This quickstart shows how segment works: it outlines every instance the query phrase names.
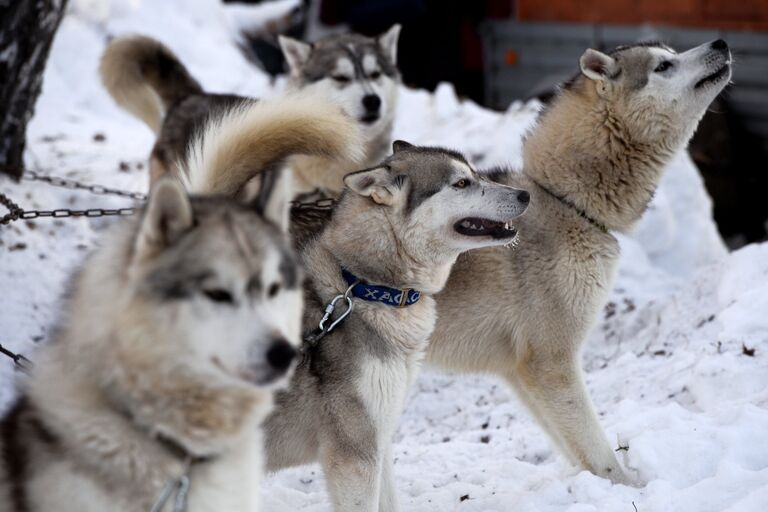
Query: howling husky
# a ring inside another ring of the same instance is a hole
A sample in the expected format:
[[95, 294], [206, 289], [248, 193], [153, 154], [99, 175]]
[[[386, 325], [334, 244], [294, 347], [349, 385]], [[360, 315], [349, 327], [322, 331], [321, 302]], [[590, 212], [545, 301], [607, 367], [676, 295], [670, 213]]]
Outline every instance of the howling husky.
[[[333, 102], [358, 123], [365, 155], [364, 162], [338, 161], [329, 166], [329, 161], [308, 156], [294, 157], [289, 161], [295, 176], [294, 186], [299, 194], [319, 188], [341, 189], [343, 176], [360, 164], [369, 166], [383, 159], [389, 148], [400, 80], [396, 65], [396, 50], [400, 27], [396, 25], [376, 39], [353, 34], [328, 37], [310, 45], [284, 36], [279, 39], [290, 69], [289, 89], [293, 92], [300, 91], [314, 92]], [[158, 136], [150, 157], [150, 182], [169, 172], [177, 173], [177, 162], [183, 161], [189, 143], [208, 117], [237, 104], [255, 100], [229, 94], [206, 93], [171, 50], [156, 40], [142, 36], [129, 36], [116, 39], [109, 44], [101, 60], [100, 73], [105, 87], [119, 105], [145, 122]]]
[[[52, 342], [37, 353], [32, 374], [23, 386], [20, 398], [0, 424], [0, 510], [22, 512], [172, 511], [176, 502], [189, 512], [258, 511], [259, 478], [263, 468], [261, 423], [272, 408], [274, 389], [285, 384], [300, 340], [303, 297], [301, 268], [287, 236], [287, 205], [293, 194], [282, 179], [266, 179], [256, 200], [246, 205], [224, 197], [189, 197], [178, 181], [167, 177], [154, 184], [145, 210], [139, 215], [114, 226], [74, 280], [62, 322]], [[250, 105], [251, 119], [238, 118], [237, 132], [249, 145], [246, 159], [240, 147], [228, 144], [226, 131], [207, 134], [194, 145], [192, 155], [205, 156], [213, 172], [221, 165], [236, 174], [240, 166], [267, 165], [294, 151], [317, 151], [349, 160], [357, 155], [345, 145], [354, 138], [355, 125], [334, 106], [310, 105], [306, 99]], [[326, 114], [316, 120], [291, 109], [296, 102]], [[198, 184], [227, 190], [227, 181]]]
[[[580, 347], [611, 289], [620, 249], [610, 231], [626, 232], [639, 220], [657, 187], [666, 164], [687, 144], [709, 104], [728, 83], [731, 73], [731, 57], [726, 41], [718, 40], [679, 54], [669, 47], [654, 43], [620, 47], [607, 54], [589, 49], [580, 58], [581, 73], [555, 98], [524, 145], [524, 171], [520, 174], [501, 169], [487, 173], [494, 180], [531, 191], [532, 205], [518, 223], [524, 238], [519, 250], [487, 249], [468, 253], [459, 259], [444, 290], [437, 298], [439, 318], [428, 352], [428, 362], [457, 371], [495, 373], [509, 381], [559, 447], [578, 465], [616, 482], [629, 482], [600, 426], [582, 377]], [[494, 318], [492, 322], [478, 322], [478, 318]]]
[[[441, 290], [458, 255], [468, 249], [514, 244], [516, 229], [510, 224], [527, 208], [529, 193], [481, 178], [461, 154], [446, 149], [418, 147], [399, 141], [393, 144], [394, 153], [373, 167], [345, 176], [346, 189], [322, 230], [302, 239], [300, 257], [306, 270], [303, 356], [295, 371], [288, 390], [277, 395], [275, 412], [265, 422], [268, 471], [319, 460], [326, 473], [334, 511], [398, 511], [390, 444], [410, 384], [414, 379], [436, 319], [433, 295]], [[249, 181], [259, 168], [228, 164], [230, 157], [213, 149], [192, 158], [189, 177], [194, 190], [231, 193]], [[226, 131], [233, 147], [247, 148], [246, 137], [239, 128], [238, 112], [223, 117], [217, 129]], [[217, 189], [216, 183], [230, 184], [227, 189]], [[238, 174], [233, 168], [252, 171]], [[212, 166], [207, 160], [223, 162]]]

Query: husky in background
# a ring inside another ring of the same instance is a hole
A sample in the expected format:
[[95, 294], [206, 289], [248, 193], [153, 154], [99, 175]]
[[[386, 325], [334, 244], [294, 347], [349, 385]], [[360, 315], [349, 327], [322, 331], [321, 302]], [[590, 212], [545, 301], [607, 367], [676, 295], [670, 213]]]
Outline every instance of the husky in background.
[[[344, 179], [347, 188], [322, 231], [304, 239], [299, 256], [306, 270], [303, 358], [295, 371], [288, 390], [277, 395], [275, 412], [265, 422], [267, 466], [268, 471], [319, 460], [326, 474], [335, 511], [399, 511], [394, 481], [391, 442], [409, 387], [416, 374], [436, 319], [433, 295], [441, 290], [458, 255], [468, 249], [514, 244], [516, 229], [511, 225], [528, 205], [529, 193], [481, 178], [461, 154], [446, 149], [418, 147], [399, 141], [393, 145], [394, 154], [372, 168], [350, 174]], [[226, 162], [226, 158], [206, 151], [191, 159], [190, 182], [201, 184], [228, 183], [226, 190], [203, 186], [211, 192], [234, 190], [248, 182], [258, 169], [251, 168], [251, 174], [233, 172], [233, 165], [208, 165], [207, 158]], [[246, 147], [247, 139], [237, 127], [242, 124], [237, 113], [223, 117], [218, 129], [233, 134], [227, 138], [237, 147]], [[321, 329], [318, 324], [329, 303], [337, 305]]]
[[[169, 511], [189, 481], [188, 512], [258, 511], [259, 481], [263, 465], [262, 421], [271, 410], [275, 388], [285, 384], [300, 341], [303, 299], [301, 267], [286, 235], [287, 207], [293, 193], [273, 171], [268, 171], [257, 199], [246, 205], [224, 197], [189, 197], [179, 181], [166, 177], [155, 184], [142, 214], [115, 225], [74, 281], [61, 325], [51, 344], [42, 349], [14, 407], [0, 424], [0, 510], [24, 512]], [[207, 132], [194, 145], [192, 155], [204, 155], [213, 171], [220, 165], [237, 174], [239, 167], [277, 160], [303, 140], [323, 147], [324, 152], [347, 160], [356, 156], [339, 139], [354, 132], [356, 126], [333, 106], [315, 105], [315, 111], [326, 110], [325, 124], [298, 122], [289, 104], [262, 102], [251, 107], [252, 118], [245, 119], [236, 108], [237, 130], [249, 151], [244, 160], [242, 148], [227, 143], [225, 132], [214, 138]], [[298, 127], [292, 138], [275, 140], [267, 129], [286, 135], [279, 127]], [[228, 182], [196, 183], [198, 189], [228, 186]]]
[[[167, 173], [178, 174], [177, 162], [182, 162], [194, 134], [201, 130], [209, 115], [217, 116], [237, 105], [252, 103], [256, 100], [235, 95], [206, 93], [170, 49], [156, 40], [142, 36], [128, 36], [115, 39], [109, 44], [102, 57], [100, 71], [104, 85], [117, 104], [145, 122], [158, 136], [150, 156], [150, 179], [152, 183]], [[291, 90], [317, 92], [336, 104], [359, 125], [365, 157], [365, 167], [381, 160], [388, 150], [396, 104], [399, 76], [396, 66], [396, 49], [400, 26], [396, 25], [376, 40], [357, 35], [333, 36], [311, 45], [288, 38], [281, 38], [281, 45], [291, 69]], [[296, 178], [294, 185], [298, 194], [319, 187], [341, 188], [343, 175], [356, 168], [361, 162], [339, 161], [332, 165], [324, 158], [298, 157], [290, 162]], [[324, 112], [306, 111], [307, 117], [320, 117]]]
[[494, 373], [508, 380], [561, 450], [581, 467], [619, 483], [637, 482], [622, 469], [601, 427], [582, 378], [580, 348], [612, 286], [619, 253], [618, 243], [609, 231], [626, 232], [640, 219], [657, 187], [665, 166], [688, 142], [708, 106], [728, 82], [731, 75], [731, 57], [726, 41], [718, 40], [679, 54], [664, 45], [654, 43], [620, 47], [608, 54], [589, 49], [580, 58], [581, 73], [555, 98], [524, 145], [524, 170], [520, 175], [500, 168], [487, 173], [494, 180], [531, 191], [532, 203], [526, 215], [519, 219], [523, 245], [519, 250], [487, 249], [467, 253], [459, 259], [443, 292], [437, 296], [438, 321], [428, 352], [429, 363], [456, 371]]
[[[371, 38], [356, 34], [336, 35], [328, 36], [312, 44], [306, 43], [284, 36], [279, 36], [279, 43], [289, 67], [289, 89], [316, 91], [340, 105], [346, 114], [359, 122], [364, 138], [366, 160], [362, 163], [364, 167], [371, 167], [382, 161], [389, 152], [392, 136], [392, 128], [397, 108], [398, 91], [401, 81], [397, 66], [397, 46], [401, 26], [396, 24], [378, 38]], [[298, 190], [309, 191], [319, 187], [328, 191], [339, 190], [343, 187], [343, 177], [355, 167], [337, 166], [332, 168], [312, 156], [299, 156], [292, 159], [291, 164], [296, 176]]]

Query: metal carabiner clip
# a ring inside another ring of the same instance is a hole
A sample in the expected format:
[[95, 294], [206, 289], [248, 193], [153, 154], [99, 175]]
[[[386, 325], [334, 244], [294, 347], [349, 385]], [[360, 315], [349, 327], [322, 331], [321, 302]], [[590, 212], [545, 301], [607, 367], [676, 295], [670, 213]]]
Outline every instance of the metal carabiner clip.
[[[360, 281], [357, 281], [352, 283], [345, 292], [334, 297], [330, 303], [326, 306], [324, 314], [318, 326], [320, 331], [326, 333], [330, 332], [353, 311], [353, 303], [351, 298], [349, 295], [352, 290]], [[347, 309], [336, 319], [329, 325], [327, 329], [325, 327], [326, 322], [330, 319], [335, 309], [337, 302], [342, 299], [345, 299], [347, 303]]]

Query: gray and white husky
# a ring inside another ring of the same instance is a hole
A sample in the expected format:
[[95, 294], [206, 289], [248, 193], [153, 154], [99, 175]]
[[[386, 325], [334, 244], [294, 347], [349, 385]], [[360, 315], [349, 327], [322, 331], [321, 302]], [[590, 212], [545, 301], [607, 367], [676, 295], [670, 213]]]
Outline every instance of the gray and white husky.
[[[372, 168], [349, 174], [345, 179], [346, 189], [322, 230], [302, 239], [300, 257], [306, 271], [303, 358], [297, 367], [288, 390], [277, 395], [275, 412], [265, 422], [267, 466], [268, 471], [319, 460], [326, 473], [334, 511], [397, 511], [398, 505], [394, 484], [390, 443], [410, 384], [414, 378], [436, 320], [433, 295], [441, 290], [458, 255], [470, 249], [512, 244], [517, 232], [511, 224], [527, 208], [529, 193], [481, 178], [461, 154], [446, 149], [417, 147], [395, 141], [393, 154]], [[203, 151], [199, 165], [192, 165], [189, 179], [194, 183], [247, 183], [253, 174], [232, 172], [234, 165], [207, 166], [205, 158], [222, 159]], [[234, 147], [246, 147], [241, 130], [230, 130]], [[235, 112], [230, 121], [223, 117], [219, 129], [240, 125]], [[327, 307], [333, 312], [320, 324]]]
[[[22, 512], [171, 511], [189, 482], [186, 511], [197, 512], [258, 510], [259, 480], [263, 468], [261, 423], [272, 408], [274, 390], [285, 384], [300, 341], [303, 299], [301, 266], [286, 234], [288, 205], [293, 193], [281, 178], [267, 180], [255, 201], [247, 205], [221, 197], [189, 197], [177, 179], [163, 178], [153, 186], [148, 203], [141, 215], [114, 226], [74, 280], [61, 324], [52, 342], [36, 354], [34, 368], [15, 406], [0, 424], [0, 510]], [[261, 102], [251, 107], [251, 120], [238, 117], [238, 133], [248, 141], [248, 159], [221, 136], [200, 139], [191, 152], [216, 169], [220, 164], [237, 173], [237, 166], [273, 161], [300, 149], [301, 141], [310, 141], [331, 155], [341, 136], [355, 126], [334, 106], [313, 105], [326, 113], [321, 119], [302, 124], [304, 108], [292, 113], [290, 99], [286, 103]], [[351, 153], [343, 148], [338, 154], [348, 158]], [[210, 185], [196, 182], [199, 191]], [[275, 129], [279, 139], [270, 138]]]
[[[392, 128], [396, 112], [400, 78], [397, 66], [397, 46], [401, 25], [395, 25], [376, 39], [356, 34], [331, 35], [310, 44], [283, 36], [279, 36], [279, 42], [289, 67], [289, 88], [296, 90], [313, 90], [340, 105], [349, 116], [359, 121], [364, 140], [366, 157], [363, 165], [367, 167], [377, 164], [388, 154], [392, 138]], [[341, 166], [331, 167], [313, 157], [298, 156], [291, 163], [300, 190], [310, 190], [317, 187], [332, 190], [341, 188], [343, 177], [352, 169]]]
[[651, 43], [620, 47], [607, 54], [589, 48], [580, 59], [580, 72], [555, 98], [524, 143], [524, 168], [522, 174], [503, 169], [480, 171], [494, 180], [531, 191], [532, 203], [525, 215], [515, 222], [522, 231], [521, 247], [514, 251], [495, 248], [469, 252], [459, 257], [444, 290], [437, 295], [438, 321], [427, 352], [427, 363], [456, 371], [497, 374], [509, 382], [562, 451], [579, 466], [617, 482], [639, 482], [624, 471], [605, 436], [584, 385], [580, 360], [581, 346], [611, 287], [619, 254], [617, 241], [609, 231], [627, 231], [638, 221], [654, 193], [667, 163], [688, 143], [707, 107], [728, 82], [732, 71], [730, 53], [726, 41], [718, 40], [679, 54], [663, 44]]
[[[317, 187], [341, 189], [343, 176], [360, 165], [369, 166], [383, 159], [389, 147], [400, 79], [396, 64], [396, 50], [400, 27], [396, 25], [376, 39], [353, 34], [330, 36], [310, 45], [284, 36], [279, 39], [290, 68], [290, 92], [306, 91], [336, 104], [350, 117], [358, 121], [365, 158], [363, 162], [340, 161], [331, 164], [328, 160], [309, 156], [295, 157], [289, 161], [295, 175], [294, 186], [297, 193], [308, 192]], [[178, 173], [177, 163], [184, 160], [193, 135], [201, 129], [209, 115], [215, 115], [235, 105], [254, 100], [235, 95], [207, 93], [171, 50], [158, 41], [144, 36], [129, 36], [116, 39], [109, 44], [101, 60], [100, 71], [103, 83], [118, 105], [144, 121], [158, 136], [150, 157], [150, 177], [151, 183], [167, 173]]]

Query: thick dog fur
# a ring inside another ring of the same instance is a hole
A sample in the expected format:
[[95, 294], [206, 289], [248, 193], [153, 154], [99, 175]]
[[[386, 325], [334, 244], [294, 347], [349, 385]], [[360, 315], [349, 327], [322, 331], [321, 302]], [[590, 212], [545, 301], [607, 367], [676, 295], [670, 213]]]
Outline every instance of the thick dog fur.
[[[274, 167], [293, 154], [308, 153], [321, 156], [328, 166], [329, 160], [358, 161], [363, 158], [360, 132], [355, 123], [332, 104], [313, 93], [296, 93], [282, 98], [278, 101], [247, 102], [232, 106], [226, 113], [226, 117], [212, 116], [201, 132], [200, 142], [192, 146], [187, 156], [189, 186], [191, 191], [234, 196], [257, 171]], [[254, 143], [260, 150], [254, 151]]]
[[582, 73], [556, 98], [524, 145], [524, 170], [522, 175], [503, 170], [488, 172], [494, 180], [531, 191], [531, 208], [518, 222], [522, 244], [518, 250], [486, 249], [468, 253], [459, 258], [444, 291], [437, 296], [438, 321], [428, 352], [429, 363], [458, 371], [495, 373], [508, 380], [564, 453], [580, 466], [616, 482], [640, 482], [624, 472], [601, 428], [583, 381], [579, 350], [611, 287], [619, 254], [617, 240], [602, 228], [626, 232], [639, 219], [655, 190], [667, 162], [687, 143], [708, 106], [730, 78], [730, 54], [724, 41], [715, 41], [681, 54], [656, 44], [619, 48], [609, 55], [587, 49], [581, 60]]
[[[335, 511], [399, 511], [393, 473], [391, 442], [408, 388], [414, 379], [436, 319], [432, 295], [442, 288], [457, 254], [473, 247], [504, 244], [510, 240], [459, 236], [453, 226], [467, 215], [511, 220], [521, 213], [528, 201], [516, 190], [508, 188], [495, 189], [478, 178], [462, 157], [440, 150], [425, 148], [400, 149], [377, 169], [355, 173], [347, 177], [348, 188], [324, 230], [306, 245], [300, 254], [310, 277], [306, 291], [305, 330], [313, 330], [326, 304], [348, 287], [341, 277], [342, 266], [366, 281], [398, 288], [420, 289], [423, 298], [413, 306], [398, 308], [354, 299], [354, 310], [342, 326], [308, 350], [297, 368], [288, 391], [279, 393], [274, 414], [265, 422], [268, 471], [319, 460], [324, 468]], [[450, 186], [463, 178], [471, 180], [470, 190], [459, 190]]]
[[[206, 93], [173, 53], [160, 42], [144, 36], [129, 36], [116, 39], [109, 44], [102, 58], [100, 71], [105, 87], [120, 106], [143, 120], [158, 136], [150, 156], [150, 183], [168, 173], [178, 174], [178, 163], [185, 160], [192, 137], [204, 127], [207, 118], [238, 105], [248, 105], [256, 100], [233, 95]], [[399, 80], [395, 63], [396, 45], [400, 26], [396, 26], [376, 40], [354, 35], [329, 37], [311, 46], [289, 38], [283, 38], [281, 42], [291, 67], [291, 92], [305, 91], [334, 104], [358, 123], [366, 166], [379, 161], [386, 153], [390, 140]], [[319, 147], [308, 143], [302, 156], [295, 155], [291, 160], [297, 193], [310, 191], [308, 182], [316, 183], [311, 188], [330, 185], [340, 189], [343, 175], [358, 167], [359, 159], [340, 160], [329, 163], [323, 151], [314, 151]], [[297, 113], [303, 108], [308, 127], [328, 114], [328, 107], [299, 101], [290, 109]], [[332, 61], [340, 63], [348, 73], [348, 82], [342, 84], [330, 76], [339, 77], [340, 70], [330, 67], [322, 73], [319, 66]], [[297, 138], [284, 131], [273, 131], [275, 143], [285, 140], [299, 142]], [[372, 95], [379, 99], [375, 110], [370, 110]], [[348, 146], [357, 145], [357, 139], [348, 139]], [[298, 126], [285, 129], [294, 131]]]
[[[22, 387], [20, 400], [0, 424], [0, 510], [23, 512], [86, 512], [95, 511], [147, 512], [167, 483], [185, 474], [185, 458], [195, 457], [188, 474], [191, 480], [188, 508], [190, 512], [259, 510], [258, 482], [263, 468], [261, 423], [272, 408], [275, 385], [284, 384], [299, 341], [302, 310], [301, 269], [285, 235], [283, 221], [290, 196], [263, 195], [253, 208], [222, 198], [189, 198], [179, 182], [169, 179], [158, 181], [142, 214], [114, 226], [74, 280], [59, 329], [52, 342], [36, 353], [32, 374]], [[172, 510], [173, 495], [162, 511]]]
[[[419, 148], [397, 141], [394, 154], [375, 167], [348, 175], [345, 181], [348, 187], [323, 230], [302, 244], [300, 256], [308, 275], [304, 290], [307, 303], [303, 329], [307, 333], [315, 330], [328, 302], [348, 288], [341, 275], [342, 267], [368, 282], [401, 289], [410, 288], [422, 291], [420, 302], [401, 309], [354, 298], [354, 310], [345, 322], [314, 345], [304, 343], [304, 357], [297, 367], [288, 390], [278, 394], [276, 411], [265, 422], [268, 470], [320, 460], [326, 473], [334, 511], [397, 511], [398, 505], [394, 484], [390, 443], [408, 388], [416, 372], [435, 321], [435, 305], [431, 296], [441, 289], [457, 256], [467, 249], [512, 243], [516, 230], [505, 226], [525, 210], [529, 194], [479, 177], [460, 154], [437, 148]], [[219, 126], [234, 137], [247, 137], [227, 125], [237, 126], [243, 113], [236, 110], [220, 119]], [[220, 177], [207, 182], [243, 182], [248, 176]], [[220, 166], [220, 172], [236, 174], [232, 166]], [[192, 182], [198, 181], [193, 167], [189, 176]]]
[[436, 296], [439, 318], [427, 352], [427, 363], [455, 371], [493, 373], [507, 380], [560, 448], [576, 465], [617, 482], [640, 483], [620, 466], [600, 426], [582, 379], [580, 348], [612, 284], [620, 248], [608, 230], [626, 231], [640, 218], [656, 188], [666, 164], [687, 143], [712, 99], [722, 90], [730, 76], [730, 54], [724, 41], [704, 44], [680, 55], [660, 44], [647, 44], [616, 48], [609, 56], [590, 49], [581, 57], [581, 70], [546, 110], [524, 145], [524, 169], [521, 174], [502, 169], [479, 171], [500, 182], [531, 191], [531, 207], [517, 222], [522, 246], [518, 250], [484, 249], [460, 255], [444, 290]]
[[[337, 103], [351, 117], [358, 120], [364, 139], [365, 159], [361, 164], [366, 167], [375, 165], [385, 158], [389, 152], [392, 136], [392, 128], [397, 107], [399, 85], [401, 81], [397, 66], [397, 46], [401, 25], [395, 25], [376, 39], [354, 34], [329, 36], [311, 44], [306, 43], [284, 36], [279, 37], [280, 45], [289, 67], [289, 89], [294, 90], [308, 90], [315, 91]], [[290, 164], [295, 174], [297, 190], [309, 192], [317, 188], [333, 191], [343, 188], [343, 178], [354, 166], [339, 164], [331, 166], [315, 157], [302, 155], [291, 158]]]

